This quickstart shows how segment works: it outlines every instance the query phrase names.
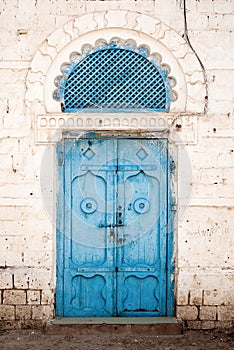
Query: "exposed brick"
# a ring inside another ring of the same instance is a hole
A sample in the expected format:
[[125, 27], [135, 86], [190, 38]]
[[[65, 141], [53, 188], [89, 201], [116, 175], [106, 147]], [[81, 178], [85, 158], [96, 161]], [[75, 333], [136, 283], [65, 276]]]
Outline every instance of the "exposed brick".
[[33, 305], [32, 308], [32, 319], [36, 320], [40, 320], [51, 319], [49, 318], [53, 317], [53, 312], [50, 306], [48, 305]]
[[12, 274], [8, 273], [9, 274], [4, 273], [0, 273], [0, 289], [11, 289], [13, 287], [12, 282]]
[[46, 321], [40, 320], [33, 320], [29, 319], [31, 320], [9, 320], [1, 321], [1, 329], [8, 330], [13, 330], [32, 329], [44, 329], [46, 326]]
[[185, 292], [179, 289], [177, 296], [177, 304], [180, 305], [188, 305], [188, 292]]
[[14, 251], [10, 253], [9, 251], [0, 251], [0, 265], [2, 266], [4, 265], [9, 267], [14, 266], [22, 266], [22, 252], [18, 252]]
[[217, 309], [216, 306], [202, 306], [201, 305], [200, 310], [199, 316], [201, 320], [216, 320]]
[[205, 290], [204, 293], [204, 305], [219, 305], [223, 303], [224, 303], [225, 299], [224, 291], [223, 290], [219, 290], [215, 289], [216, 290]]
[[3, 294], [3, 304], [14, 305], [26, 304], [26, 292], [22, 290], [5, 290]]
[[215, 13], [219, 13], [226, 14], [230, 13], [231, 15], [233, 12], [233, 0], [216, 0], [214, 3], [214, 9]]
[[3, 320], [14, 320], [15, 318], [15, 310], [14, 306], [8, 305], [0, 305], [0, 319]]
[[214, 329], [215, 327], [215, 322], [213, 321], [202, 321], [201, 325], [201, 329]]
[[225, 303], [223, 304], [228, 305], [234, 305], [234, 294], [233, 289], [229, 290], [231, 289], [227, 289], [226, 291], [225, 289]]
[[54, 302], [54, 292], [50, 290], [42, 290], [41, 295], [41, 304], [53, 304]]
[[36, 290], [28, 290], [27, 293], [27, 303], [30, 304], [36, 304], [36, 305], [40, 304], [40, 291]]
[[[165, 0], [149, 1], [101, 1], [77, 1], [64, 6], [62, 0], [56, 2], [47, 2], [47, 16], [41, 15], [43, 11], [36, 12], [34, 5], [28, 7], [26, 12], [10, 3], [6, 12], [1, 15], [2, 25], [0, 59], [1, 72], [0, 77], [0, 127], [2, 134], [0, 138], [0, 185], [2, 190], [0, 196], [0, 300], [0, 316], [6, 323], [6, 327], [20, 327], [24, 323], [31, 326], [31, 307], [35, 323], [53, 316], [52, 309], [54, 301], [53, 286], [54, 253], [52, 220], [48, 219], [43, 201], [39, 198], [41, 161], [44, 148], [34, 144], [32, 125], [46, 143], [48, 134], [58, 135], [49, 127], [47, 131], [38, 130], [33, 118], [40, 114], [60, 113], [60, 104], [52, 99], [53, 80], [60, 71], [60, 64], [69, 60], [69, 54], [73, 49], [79, 51], [83, 43], [88, 42], [93, 45], [100, 35], [110, 39], [112, 34], [124, 38], [134, 36], [138, 45], [149, 44], [151, 52], [160, 52], [163, 63], [168, 63], [177, 82], [175, 89], [178, 93], [178, 100], [171, 103], [169, 117], [171, 112], [192, 112], [198, 116], [188, 129], [182, 122], [182, 129], [177, 138], [170, 132], [170, 146], [178, 156], [178, 172], [175, 176], [179, 207], [177, 267], [175, 280], [179, 280], [177, 299], [177, 313], [192, 328], [230, 327], [233, 317], [233, 228], [234, 224], [233, 207], [234, 190], [233, 181], [233, 83], [234, 79], [233, 58], [230, 48], [233, 41], [233, 0], [187, 1], [187, 16], [190, 39], [206, 69], [208, 81], [209, 107], [207, 115], [203, 115], [205, 89], [204, 78], [200, 63], [182, 36], [183, 28], [181, 1]], [[21, 36], [19, 28], [36, 28]], [[55, 208], [54, 196], [52, 192], [50, 207]], [[49, 162], [52, 173], [56, 167], [55, 163]], [[52, 180], [49, 186], [53, 192], [54, 184]], [[17, 322], [13, 321], [16, 310]], [[187, 218], [183, 219], [185, 208]], [[175, 139], [180, 145], [173, 144]]]
[[227, 321], [232, 320], [233, 322], [234, 318], [234, 305], [230, 305], [232, 306], [218, 306], [218, 320], [221, 321]]
[[[32, 207], [25, 205], [21, 205], [23, 204], [16, 206], [8, 205], [0, 206], [0, 216], [2, 220], [10, 221], [19, 220], [25, 220], [32, 215]], [[15, 159], [16, 162], [22, 163], [25, 161], [22, 154], [18, 155], [17, 156], [17, 160]]]
[[41, 272], [36, 273], [38, 274], [34, 274], [30, 276], [29, 288], [32, 289], [48, 289], [50, 288], [50, 284], [49, 279], [50, 281], [50, 275], [47, 274], [49, 273]]
[[196, 320], [198, 316], [198, 310], [196, 306], [177, 306], [177, 317], [183, 320]]
[[28, 289], [29, 285], [29, 278], [28, 274], [24, 273], [26, 274], [15, 274], [14, 277], [14, 288], [19, 289]]
[[16, 305], [16, 320], [27, 320], [31, 319], [31, 306], [29, 305]]
[[[228, 69], [232, 70], [233, 68], [231, 55], [226, 55], [227, 46], [233, 39], [233, 31], [211, 30], [209, 31], [198, 31], [190, 33], [190, 38], [193, 42], [199, 52], [201, 52], [202, 48], [204, 49], [204, 44], [206, 47], [206, 55], [205, 53], [206, 61], [206, 69]], [[217, 46], [218, 42], [221, 45]]]
[[188, 329], [200, 330], [202, 327], [202, 321], [199, 321], [195, 320], [197, 321], [192, 321], [188, 320], [187, 322], [186, 320], [186, 325]]
[[234, 328], [233, 327], [233, 321], [229, 320], [231, 321], [216, 321], [215, 324], [215, 328], [224, 329]]
[[190, 305], [202, 305], [202, 290], [198, 289], [194, 290], [191, 290], [190, 293]]

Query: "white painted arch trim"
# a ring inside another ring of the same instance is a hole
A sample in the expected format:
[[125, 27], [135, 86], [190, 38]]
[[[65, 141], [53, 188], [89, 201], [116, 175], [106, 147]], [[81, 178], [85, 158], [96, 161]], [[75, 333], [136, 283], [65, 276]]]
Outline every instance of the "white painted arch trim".
[[104, 38], [108, 41], [113, 37], [118, 37], [124, 39], [134, 39], [138, 46], [142, 44], [150, 46], [150, 53], [156, 52], [160, 53], [162, 57], [162, 62], [168, 64], [171, 69], [170, 76], [174, 76], [177, 82], [175, 89], [178, 94], [178, 99], [171, 103], [170, 112], [175, 113], [202, 113], [204, 108], [205, 86], [203, 79], [203, 74], [196, 57], [189, 47], [185, 40], [175, 31], [157, 19], [148, 15], [124, 10], [110, 10], [86, 14], [72, 20], [52, 33], [42, 45], [35, 55], [31, 63], [31, 68], [27, 78], [27, 87], [26, 100], [29, 114], [39, 115], [37, 114], [61, 113], [60, 104], [53, 99], [52, 94], [55, 88], [54, 83], [54, 79], [57, 75], [61, 74], [60, 69], [61, 64], [65, 62], [69, 62], [69, 56], [72, 51], [80, 51], [82, 45], [88, 43], [94, 46], [95, 41], [100, 38]]

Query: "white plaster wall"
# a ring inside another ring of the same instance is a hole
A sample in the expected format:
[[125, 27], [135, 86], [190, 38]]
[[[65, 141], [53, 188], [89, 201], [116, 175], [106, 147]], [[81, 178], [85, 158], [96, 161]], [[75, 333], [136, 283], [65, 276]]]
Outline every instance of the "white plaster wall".
[[[233, 83], [234, 79], [233, 60], [233, 0], [221, 0], [187, 1], [187, 14], [188, 34], [193, 47], [205, 66], [208, 86], [208, 111], [204, 114], [204, 78], [199, 64], [188, 45], [178, 45], [178, 36], [184, 42], [183, 0], [108, 1], [58, 1], [5, 0], [0, 3], [0, 24], [1, 28], [0, 55], [0, 220], [0, 317], [7, 327], [20, 327], [33, 321], [39, 325], [54, 315], [53, 301], [55, 286], [55, 186], [53, 173], [48, 176], [46, 170], [55, 160], [53, 145], [37, 144], [35, 137], [35, 117], [45, 113], [43, 89], [46, 75], [53, 59], [66, 45], [84, 32], [89, 32], [90, 21], [79, 22], [76, 18], [86, 14], [106, 12], [104, 16], [96, 14], [97, 29], [111, 23], [117, 27], [122, 20], [129, 28], [140, 31], [146, 26], [153, 37], [171, 50], [177, 59], [185, 74], [187, 101], [186, 110], [192, 117], [195, 112], [196, 117], [190, 125], [186, 115], [181, 115], [179, 121], [183, 127], [180, 132], [173, 131], [171, 136], [173, 152], [177, 154], [177, 174], [178, 194], [177, 198], [178, 226], [175, 230], [176, 290], [177, 316], [187, 321], [188, 326], [194, 328], [212, 328], [220, 326], [229, 327], [233, 322], [234, 254], [233, 214], [234, 208], [234, 148]], [[44, 70], [34, 64], [42, 57]], [[121, 10], [117, 18], [112, 10]], [[158, 19], [154, 21], [145, 21], [148, 17]], [[71, 28], [69, 23], [81, 23]], [[134, 13], [139, 14], [137, 21]], [[47, 55], [40, 48], [47, 50]], [[169, 27], [174, 30], [164, 30]], [[38, 58], [33, 60], [36, 53]]]

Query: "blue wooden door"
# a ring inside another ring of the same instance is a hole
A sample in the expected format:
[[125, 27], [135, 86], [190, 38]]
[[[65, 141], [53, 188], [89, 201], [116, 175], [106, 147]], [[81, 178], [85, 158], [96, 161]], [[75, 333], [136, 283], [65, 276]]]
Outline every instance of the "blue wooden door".
[[61, 186], [60, 197], [63, 196], [63, 212], [58, 214], [58, 234], [59, 242], [57, 248], [58, 265], [57, 288], [57, 315], [67, 317], [141, 316], [159, 316], [166, 315], [166, 302], [167, 230], [167, 140], [125, 139], [91, 139], [67, 140], [64, 145], [64, 162], [61, 168]]

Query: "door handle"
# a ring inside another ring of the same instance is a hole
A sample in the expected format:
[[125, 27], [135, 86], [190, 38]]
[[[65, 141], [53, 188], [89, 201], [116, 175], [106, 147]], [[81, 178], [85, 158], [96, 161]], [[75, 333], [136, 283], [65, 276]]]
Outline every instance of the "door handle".
[[110, 233], [109, 238], [112, 242], [115, 238], [115, 236], [114, 229], [115, 225], [109, 224], [107, 225], [99, 224], [99, 227], [102, 228], [110, 228]]
[[120, 205], [118, 208], [118, 212], [116, 213], [116, 217], [117, 221], [116, 219], [117, 222], [115, 226], [118, 227], [124, 226], [122, 217], [123, 215], [122, 211], [122, 207]]
[[109, 237], [112, 242], [115, 238], [115, 236], [113, 226], [111, 226], [110, 235]]
[[106, 228], [113, 227], [113, 225], [109, 224], [99, 224], [98, 228], [99, 227], [102, 228]]
[[99, 225], [98, 227], [103, 228], [112, 228], [124, 226], [126, 225], [122, 223], [118, 223], [113, 225], [111, 224], [106, 225], [100, 224]]

